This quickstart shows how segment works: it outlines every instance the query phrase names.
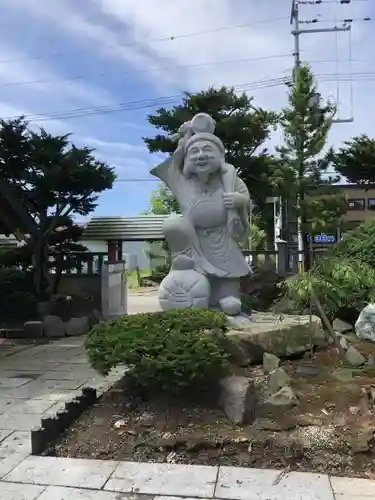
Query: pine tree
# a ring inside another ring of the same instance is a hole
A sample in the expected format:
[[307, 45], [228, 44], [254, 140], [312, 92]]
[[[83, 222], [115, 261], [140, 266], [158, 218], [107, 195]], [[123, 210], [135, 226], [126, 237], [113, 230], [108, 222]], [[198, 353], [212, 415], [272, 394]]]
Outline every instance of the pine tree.
[[329, 161], [331, 150], [326, 148], [330, 129], [335, 112], [335, 108], [330, 103], [324, 104], [315, 84], [313, 75], [308, 66], [302, 66], [295, 71], [293, 82], [290, 86], [288, 101], [289, 105], [281, 113], [280, 121], [284, 137], [284, 145], [278, 148], [284, 167], [289, 169], [294, 180], [287, 198], [289, 220], [300, 218], [302, 235], [304, 244], [305, 268], [309, 267], [308, 235], [313, 230], [326, 230], [338, 225], [342, 215], [346, 210], [346, 201], [343, 195], [339, 195], [332, 193], [331, 185], [339, 179], [334, 175], [328, 175]]

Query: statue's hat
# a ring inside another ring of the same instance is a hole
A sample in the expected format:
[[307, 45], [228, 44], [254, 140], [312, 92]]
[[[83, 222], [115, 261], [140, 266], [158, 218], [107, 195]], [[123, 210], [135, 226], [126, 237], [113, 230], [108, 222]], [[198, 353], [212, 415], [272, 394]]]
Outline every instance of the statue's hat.
[[225, 150], [224, 146], [221, 140], [215, 135], [214, 135], [216, 123], [214, 119], [209, 115], [205, 113], [200, 113], [195, 115], [189, 124], [190, 134], [193, 134], [186, 140], [185, 147], [185, 151], [194, 143], [200, 140], [204, 140], [212, 142], [218, 147], [220, 151], [224, 154]]

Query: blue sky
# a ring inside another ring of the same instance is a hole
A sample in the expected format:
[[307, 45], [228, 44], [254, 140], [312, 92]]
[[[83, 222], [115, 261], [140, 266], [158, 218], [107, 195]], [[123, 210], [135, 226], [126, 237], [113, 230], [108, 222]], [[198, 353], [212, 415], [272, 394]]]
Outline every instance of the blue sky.
[[[72, 141], [93, 147], [100, 158], [115, 166], [119, 179], [112, 190], [102, 195], [95, 215], [136, 215], [147, 207], [151, 192], [158, 185], [155, 181], [129, 182], [133, 179], [149, 179], [149, 169], [163, 157], [150, 156], [143, 143], [142, 136], [152, 136], [155, 132], [148, 124], [146, 116], [156, 110], [146, 102], [161, 97], [178, 96], [184, 90], [202, 90], [211, 85], [233, 85], [248, 91], [256, 105], [279, 110], [286, 102], [286, 87], [278, 84], [277, 79], [290, 74], [293, 63], [293, 41], [289, 26], [290, 0], [282, 0], [150, 0], [0, 0], [0, 116], [7, 117], [23, 114], [31, 116], [33, 126], [42, 126], [54, 133], [73, 133]], [[304, 35], [301, 39], [302, 60], [310, 62], [324, 98], [338, 99], [341, 118], [351, 117], [351, 90], [353, 90], [354, 123], [334, 125], [329, 141], [336, 145], [356, 134], [365, 133], [374, 135], [375, 97], [375, 64], [371, 48], [375, 46], [374, 21], [362, 22], [363, 17], [375, 17], [375, 6], [372, 0], [352, 0], [351, 5], [341, 5], [333, 0], [323, 0], [322, 5], [304, 5], [300, 7], [301, 19], [319, 19], [313, 27], [329, 27], [345, 18], [357, 19], [351, 33]], [[141, 102], [130, 110], [128, 105], [118, 112], [118, 104]], [[101, 108], [117, 112], [97, 113]], [[74, 119], [66, 114], [76, 109]], [[166, 102], [178, 104], [178, 97]]]

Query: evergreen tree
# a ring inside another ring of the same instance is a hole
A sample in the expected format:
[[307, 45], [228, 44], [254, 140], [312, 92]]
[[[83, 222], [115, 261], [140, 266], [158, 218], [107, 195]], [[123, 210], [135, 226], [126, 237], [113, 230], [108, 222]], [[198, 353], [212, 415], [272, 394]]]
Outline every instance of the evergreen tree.
[[284, 169], [289, 169], [290, 177], [295, 181], [289, 184], [289, 192], [287, 196], [289, 220], [300, 218], [305, 254], [305, 267], [309, 266], [308, 233], [314, 230], [326, 230], [338, 225], [342, 215], [346, 210], [346, 201], [343, 195], [336, 195], [331, 188], [332, 184], [338, 180], [337, 175], [328, 175], [329, 162], [331, 151], [326, 149], [329, 131], [331, 127], [335, 109], [332, 105], [323, 103], [314, 81], [313, 75], [308, 66], [302, 66], [295, 71], [294, 80], [290, 87], [288, 101], [289, 105], [281, 112], [280, 121], [284, 137], [284, 145], [278, 149]]

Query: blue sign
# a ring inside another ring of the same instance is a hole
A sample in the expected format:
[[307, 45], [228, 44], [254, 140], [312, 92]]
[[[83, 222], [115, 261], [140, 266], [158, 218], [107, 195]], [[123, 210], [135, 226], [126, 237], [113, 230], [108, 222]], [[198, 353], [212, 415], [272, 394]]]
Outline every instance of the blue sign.
[[332, 244], [336, 243], [337, 239], [338, 238], [334, 235], [332, 234], [320, 233], [313, 236], [313, 243], [318, 244]]

